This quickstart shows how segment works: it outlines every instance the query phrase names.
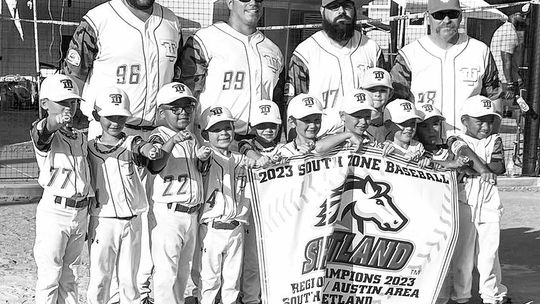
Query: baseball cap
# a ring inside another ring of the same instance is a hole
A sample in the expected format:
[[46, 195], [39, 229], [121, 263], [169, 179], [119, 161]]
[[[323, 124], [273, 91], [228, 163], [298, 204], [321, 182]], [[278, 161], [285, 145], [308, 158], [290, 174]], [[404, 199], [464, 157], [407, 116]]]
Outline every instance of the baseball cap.
[[59, 74], [54, 74], [44, 79], [41, 85], [39, 96], [40, 99], [47, 99], [52, 101], [59, 102], [68, 99], [82, 99], [79, 93], [78, 87], [70, 77], [65, 75]]
[[393, 89], [391, 77], [389, 73], [385, 70], [377, 67], [373, 67], [366, 70], [364, 74], [361, 87], [365, 89], [374, 87], [379, 86], [384, 86]]
[[224, 121], [229, 121], [234, 122], [235, 120], [229, 109], [225, 107], [219, 106], [208, 108], [203, 111], [200, 118], [200, 127], [202, 131], [207, 130], [217, 123]]
[[321, 6], [324, 7], [334, 2], [348, 2], [346, 1], [356, 2], [353, 0], [322, 0], [321, 2]]
[[196, 104], [197, 100], [193, 95], [190, 89], [185, 85], [181, 83], [177, 82], [173, 82], [163, 86], [158, 92], [156, 99], [157, 103], [157, 106], [169, 104], [175, 101], [182, 99], [187, 99]]
[[323, 114], [323, 110], [322, 105], [318, 99], [312, 95], [303, 93], [298, 95], [291, 99], [287, 108], [287, 115], [293, 117], [297, 119], [301, 119], [307, 116], [314, 114]]
[[440, 110], [433, 106], [432, 104], [428, 103], [424, 103], [420, 104], [416, 104], [418, 105], [417, 109], [417, 113], [423, 121], [433, 117], [439, 117], [444, 120], [445, 119]]
[[115, 87], [107, 87], [99, 92], [96, 97], [96, 101], [95, 108], [99, 116], [103, 117], [110, 116], [125, 116], [129, 117], [133, 115], [130, 111], [130, 103], [129, 98], [125, 92], [119, 88]]
[[494, 102], [488, 98], [484, 96], [480, 95], [474, 95], [476, 96], [469, 97], [463, 104], [461, 111], [461, 117], [467, 115], [473, 117], [480, 117], [488, 115], [494, 115], [500, 119], [501, 115], [497, 113]]
[[270, 123], [281, 124], [281, 118], [279, 110], [277, 104], [270, 100], [261, 100], [253, 105], [251, 116], [251, 120], [250, 122], [251, 126], [255, 126], [262, 123]]
[[416, 109], [415, 104], [407, 100], [401, 99], [396, 99], [388, 104], [385, 108], [383, 116], [385, 121], [390, 120], [395, 123], [402, 123], [408, 120], [413, 119], [421, 120], [421, 117], [417, 113]]
[[427, 10], [430, 14], [433, 13], [440, 11], [449, 10], [456, 10], [461, 11], [461, 8], [459, 0], [428, 0], [428, 6]]
[[361, 89], [354, 90], [354, 91], [346, 96], [343, 102], [340, 110], [348, 114], [352, 114], [362, 110], [367, 110], [376, 111], [373, 105], [373, 102], [370, 94], [366, 91]]

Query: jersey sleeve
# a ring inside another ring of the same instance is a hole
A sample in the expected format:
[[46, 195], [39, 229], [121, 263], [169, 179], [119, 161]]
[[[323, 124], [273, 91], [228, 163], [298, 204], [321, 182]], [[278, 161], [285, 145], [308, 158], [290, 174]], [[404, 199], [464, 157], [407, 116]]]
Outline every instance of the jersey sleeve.
[[147, 157], [146, 157], [140, 153], [140, 150], [147, 142], [143, 140], [140, 136], [136, 136], [133, 140], [131, 146], [131, 150], [133, 154], [133, 160], [135, 164], [136, 165], [140, 167], [147, 166], [149, 162]]
[[309, 87], [309, 71], [306, 63], [299, 54], [295, 52], [292, 56], [290, 62], [286, 79], [285, 91], [284, 93], [287, 98], [287, 103], [295, 96], [302, 93], [308, 93]]
[[502, 94], [502, 90], [500, 86], [497, 67], [493, 56], [489, 50], [487, 52], [488, 59], [487, 57], [487, 63], [484, 75], [483, 77], [481, 94], [487, 97], [492, 100], [497, 100], [501, 98]]
[[386, 64], [384, 56], [382, 51], [379, 47], [377, 51], [378, 54], [376, 66], [380, 68], [386, 69]]
[[411, 71], [405, 58], [403, 54], [400, 51], [397, 56], [394, 64], [390, 73], [392, 78], [394, 91], [393, 98], [395, 99], [399, 98], [414, 101], [414, 98], [410, 90], [411, 84]]
[[51, 145], [54, 133], [55, 132], [50, 132], [47, 128], [47, 118], [42, 119], [34, 122], [32, 125], [30, 133], [32, 141], [37, 149], [42, 152], [46, 152], [50, 150]]
[[182, 70], [182, 64], [181, 60], [183, 51], [183, 38], [181, 30], [179, 34], [180, 36], [178, 44], [177, 53], [177, 59], [174, 65], [174, 70], [173, 81], [180, 81], [181, 74]]
[[180, 81], [189, 87], [193, 91], [195, 96], [198, 96], [205, 86], [205, 76], [206, 78], [209, 63], [209, 59], [208, 59], [201, 41], [192, 36], [187, 39], [181, 55], [181, 67]]
[[85, 17], [76, 29], [71, 40], [67, 54], [63, 64], [63, 70], [66, 75], [69, 75], [85, 82], [89, 73], [92, 68], [93, 64], [98, 52], [97, 40], [98, 40], [96, 31], [91, 25], [89, 20]]

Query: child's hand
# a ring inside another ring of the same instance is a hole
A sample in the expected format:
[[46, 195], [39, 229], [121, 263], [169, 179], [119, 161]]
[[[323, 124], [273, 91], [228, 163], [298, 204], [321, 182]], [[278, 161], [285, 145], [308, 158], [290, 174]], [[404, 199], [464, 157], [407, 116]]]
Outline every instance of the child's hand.
[[176, 144], [192, 138], [192, 136], [190, 132], [186, 130], [180, 130], [178, 133], [173, 136], [174, 143]]
[[259, 168], [263, 168], [271, 164], [272, 164], [272, 159], [269, 157], [265, 155], [264, 155], [257, 159], [256, 162], [255, 166]]
[[468, 165], [470, 160], [468, 157], [464, 156], [460, 156], [455, 159], [451, 161], [448, 162], [445, 167], [449, 169], [455, 169], [466, 166]]
[[482, 181], [490, 183], [492, 185], [496, 185], [497, 180], [497, 176], [496, 174], [489, 171], [485, 171], [487, 172], [481, 172], [480, 174], [480, 178]]
[[357, 151], [361, 149], [363, 145], [363, 141], [361, 137], [351, 132], [350, 135], [349, 140], [351, 147], [355, 150], [353, 151]]
[[255, 160], [248, 157], [244, 157], [242, 163], [242, 165], [248, 169], [255, 168], [256, 164], [256, 162]]
[[212, 149], [206, 146], [202, 146], [196, 151], [196, 155], [199, 160], [204, 161], [208, 160], [212, 153]]
[[391, 154], [395, 149], [392, 142], [388, 141], [386, 141], [382, 143], [382, 156], [385, 157]]
[[55, 120], [58, 124], [64, 125], [72, 121], [72, 114], [70, 109], [68, 108], [66, 108], [62, 111], [63, 112], [56, 115]]
[[[159, 159], [163, 157], [163, 153], [160, 147], [150, 144], [146, 144], [150, 147], [147, 148], [146, 154], [147, 153], [146, 157], [151, 160], [155, 160]], [[141, 152], [143, 152], [142, 150]]]
[[313, 142], [309, 142], [307, 143], [297, 147], [297, 150], [302, 154], [306, 154], [312, 152], [315, 148], [315, 143]]
[[418, 165], [420, 168], [424, 168], [428, 167], [431, 163], [431, 159], [427, 157], [421, 157], [418, 161]]

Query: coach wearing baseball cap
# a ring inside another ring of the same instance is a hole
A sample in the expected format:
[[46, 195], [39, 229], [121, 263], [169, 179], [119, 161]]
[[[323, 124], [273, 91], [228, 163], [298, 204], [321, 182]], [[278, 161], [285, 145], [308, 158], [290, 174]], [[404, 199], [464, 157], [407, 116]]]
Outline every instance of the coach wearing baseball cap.
[[428, 0], [428, 18], [430, 33], [402, 48], [399, 52], [391, 72], [394, 90], [394, 98], [408, 99], [417, 103], [429, 103], [440, 110], [445, 118], [444, 129], [446, 134], [456, 133], [462, 129], [460, 120], [459, 111], [467, 98], [474, 95], [483, 94], [498, 104], [501, 93], [496, 66], [489, 48], [483, 43], [459, 31], [463, 15], [459, 0]]
[[289, 102], [294, 97], [303, 93], [309, 93], [321, 101], [326, 115], [329, 119], [324, 120], [318, 137], [336, 132], [344, 127], [338, 114], [342, 104], [345, 101], [347, 94], [359, 88], [365, 70], [372, 67], [384, 67], [384, 58], [381, 50], [377, 43], [355, 29], [357, 18], [357, 6], [354, 0], [322, 0], [320, 10], [322, 21], [322, 29], [300, 43], [294, 51], [289, 64], [289, 68], [286, 82], [285, 93]]

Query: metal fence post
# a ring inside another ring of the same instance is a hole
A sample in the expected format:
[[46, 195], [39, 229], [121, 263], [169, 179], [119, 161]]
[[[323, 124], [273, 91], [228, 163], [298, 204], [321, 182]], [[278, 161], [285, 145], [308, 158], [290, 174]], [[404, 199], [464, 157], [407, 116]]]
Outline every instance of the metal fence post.
[[527, 94], [528, 98], [528, 102], [531, 109], [527, 114], [525, 119], [524, 136], [523, 169], [522, 175], [533, 176], [536, 172], [538, 157], [537, 148], [538, 150], [539, 130], [539, 116], [534, 114], [540, 114], [540, 15], [540, 4], [531, 4], [530, 25], [530, 51], [529, 55], [530, 61], [529, 65], [530, 69], [528, 86], [529, 90]]

